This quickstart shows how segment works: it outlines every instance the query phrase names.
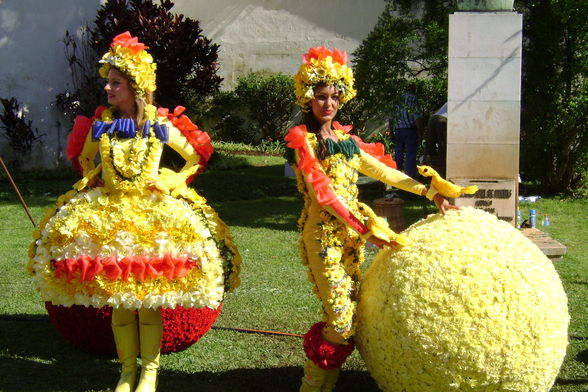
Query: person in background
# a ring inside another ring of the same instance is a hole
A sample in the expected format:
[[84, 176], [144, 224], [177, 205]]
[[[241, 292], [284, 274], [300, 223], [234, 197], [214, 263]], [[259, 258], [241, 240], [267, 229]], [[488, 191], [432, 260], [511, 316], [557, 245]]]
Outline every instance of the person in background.
[[447, 103], [445, 103], [434, 113], [430, 117], [426, 128], [424, 140], [424, 155], [423, 164], [432, 166], [442, 177], [446, 177], [447, 133]]
[[429, 188], [395, 169], [393, 160], [383, 152], [383, 146], [365, 143], [359, 137], [350, 134], [351, 126], [343, 126], [334, 120], [339, 108], [355, 96], [353, 73], [347, 65], [347, 54], [336, 49], [330, 50], [323, 46], [311, 48], [303, 57], [303, 62], [294, 78], [297, 103], [305, 114], [304, 123], [291, 128], [285, 137], [290, 162], [296, 173], [298, 188], [303, 195], [305, 203], [298, 224], [301, 235], [299, 244], [302, 261], [308, 268], [308, 278], [314, 286], [314, 291], [322, 303], [323, 321], [313, 325], [304, 337], [303, 347], [307, 357], [300, 392], [324, 392], [333, 391], [341, 366], [354, 349], [353, 340], [355, 325], [356, 298], [360, 277], [360, 267], [364, 260], [364, 248], [366, 239], [377, 246], [401, 247], [404, 243], [403, 237], [393, 232], [383, 218], [378, 218], [368, 206], [358, 201], [357, 181], [359, 172], [390, 185], [432, 199], [442, 213], [453, 206], [433, 188]]
[[413, 88], [410, 88], [404, 95], [402, 104], [395, 107], [390, 114], [389, 121], [389, 127], [394, 136], [395, 148], [395, 159], [398, 169], [402, 171], [410, 177], [415, 178], [416, 174], [417, 150], [423, 135], [423, 130], [424, 126], [422, 118], [422, 112]]

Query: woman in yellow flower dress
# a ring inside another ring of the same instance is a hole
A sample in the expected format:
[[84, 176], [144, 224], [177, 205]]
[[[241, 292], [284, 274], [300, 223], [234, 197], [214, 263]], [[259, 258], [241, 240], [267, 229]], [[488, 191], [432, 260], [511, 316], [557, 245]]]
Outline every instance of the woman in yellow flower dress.
[[297, 102], [306, 114], [304, 124], [291, 128], [285, 139], [297, 177], [299, 190], [304, 195], [305, 205], [298, 223], [301, 233], [300, 246], [303, 263], [308, 266], [308, 275], [323, 306], [324, 320], [313, 325], [304, 337], [304, 349], [307, 357], [300, 391], [330, 391], [334, 388], [340, 368], [353, 349], [354, 319], [360, 273], [359, 268], [364, 259], [363, 250], [366, 239], [378, 246], [400, 247], [404, 245], [403, 237], [393, 232], [384, 219], [377, 217], [368, 206], [358, 201], [358, 190], [356, 184], [359, 172], [385, 183], [433, 200], [442, 213], [453, 206], [434, 189], [421, 184], [397, 170], [391, 157], [385, 154], [382, 144], [367, 144], [356, 136], [349, 134], [351, 126], [341, 126], [334, 118], [340, 106], [355, 96], [352, 71], [347, 65], [347, 54], [336, 49], [332, 51], [323, 46], [312, 48], [303, 57], [303, 62], [294, 78]]
[[[161, 308], [188, 307], [217, 309], [225, 293], [239, 285], [240, 257], [226, 226], [201, 196], [185, 185], [203, 166], [213, 152], [208, 135], [200, 130], [183, 114], [181, 106], [171, 112], [152, 106], [156, 66], [143, 44], [126, 32], [114, 38], [110, 50], [102, 57], [100, 74], [108, 80], [105, 87], [110, 108], [98, 108], [93, 118], [77, 116], [66, 152], [85, 177], [74, 185], [74, 189], [59, 197], [55, 208], [47, 213], [35, 234], [30, 250], [29, 270], [44, 300], [62, 306], [83, 305], [99, 308], [108, 305], [112, 307], [112, 325], [122, 372], [115, 392], [155, 391], [162, 334]], [[187, 161], [179, 172], [157, 168], [165, 142]], [[136, 384], [137, 358], [140, 352], [142, 362], [140, 379]], [[95, 167], [94, 158], [99, 151], [101, 162]]]

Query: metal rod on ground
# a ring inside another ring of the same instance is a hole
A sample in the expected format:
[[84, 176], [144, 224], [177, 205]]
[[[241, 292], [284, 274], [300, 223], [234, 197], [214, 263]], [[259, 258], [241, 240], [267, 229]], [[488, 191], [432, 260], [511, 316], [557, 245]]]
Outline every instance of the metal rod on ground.
[[267, 335], [289, 336], [294, 337], [299, 337], [303, 339], [304, 335], [295, 334], [291, 333], [276, 331], [271, 331], [259, 330], [243, 328], [236, 328], [216, 326], [212, 326], [211, 329], [222, 330], [233, 331], [237, 332], [252, 333]]
[[11, 184], [19, 200], [28, 216], [34, 227], [36, 227], [37, 226], [32, 215], [23, 198], [17, 186], [13, 180], [11, 175], [2, 158], [1, 156], [0, 158], [0, 163], [6, 176]]

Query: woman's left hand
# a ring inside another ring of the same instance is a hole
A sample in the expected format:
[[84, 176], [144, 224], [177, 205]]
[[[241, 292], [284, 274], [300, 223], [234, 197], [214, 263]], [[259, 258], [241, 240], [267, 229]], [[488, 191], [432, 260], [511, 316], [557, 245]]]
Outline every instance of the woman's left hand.
[[433, 200], [435, 204], [443, 216], [444, 215], [445, 215], [448, 209], [453, 209], [460, 210], [461, 208], [452, 204], [450, 204], [448, 200], [438, 193], [433, 197]]

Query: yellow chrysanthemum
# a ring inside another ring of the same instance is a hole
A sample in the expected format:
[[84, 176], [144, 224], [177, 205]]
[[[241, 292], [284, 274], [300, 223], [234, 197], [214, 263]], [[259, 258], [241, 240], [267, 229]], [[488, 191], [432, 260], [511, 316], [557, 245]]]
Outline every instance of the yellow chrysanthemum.
[[559, 278], [551, 262], [535, 245], [512, 226], [483, 211], [468, 208], [460, 211], [451, 211], [444, 217], [435, 215], [413, 225], [404, 232], [412, 244], [399, 251], [384, 250], [379, 253], [367, 272], [362, 284], [358, 308], [356, 342], [371, 374], [383, 391], [488, 392], [547, 392], [554, 382], [566, 352], [569, 319], [566, 296]]
[[100, 77], [106, 78], [111, 67], [116, 68], [131, 78], [131, 85], [139, 95], [153, 93], [156, 89], [156, 66], [151, 55], [146, 51], [147, 47], [139, 42], [136, 37], [132, 37], [128, 32], [126, 32], [115, 37], [109, 51], [105, 53], [99, 62], [103, 64], [99, 70]]

